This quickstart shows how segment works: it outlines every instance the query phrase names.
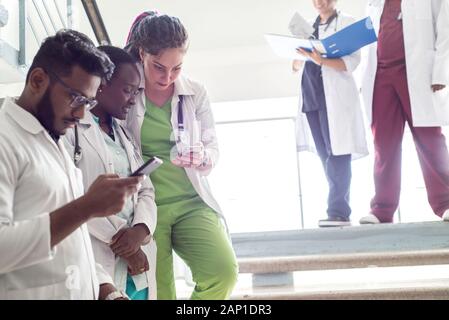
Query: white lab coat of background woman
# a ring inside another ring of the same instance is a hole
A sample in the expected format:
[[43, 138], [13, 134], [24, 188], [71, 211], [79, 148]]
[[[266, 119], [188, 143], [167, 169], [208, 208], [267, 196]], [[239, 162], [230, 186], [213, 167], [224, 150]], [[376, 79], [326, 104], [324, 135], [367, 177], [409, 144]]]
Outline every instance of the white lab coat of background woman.
[[[348, 154], [352, 154], [353, 159], [361, 157], [368, 154], [363, 116], [360, 103], [359, 92], [354, 78], [352, 74], [360, 64], [361, 58], [361, 52], [356, 52], [342, 58], [348, 71], [338, 71], [332, 68], [324, 66], [322, 68], [322, 73], [329, 126], [329, 132], [332, 152], [335, 156]], [[301, 92], [302, 84], [301, 82], [304, 69], [304, 63], [300, 71], [300, 86], [298, 115], [296, 120], [297, 134], [297, 145], [298, 151], [309, 150], [314, 150], [313, 141], [305, 115], [302, 111], [303, 104], [302, 91]], [[354, 18], [339, 13], [337, 18], [333, 21], [324, 33], [320, 34], [320, 38], [325, 38], [346, 27], [355, 22]], [[294, 28], [294, 20], [290, 24], [291, 31]]]
[[[428, 127], [449, 125], [449, 88], [435, 92], [430, 89], [432, 85], [437, 84], [449, 86], [449, 0], [402, 0], [402, 14], [406, 60], [406, 67], [413, 123], [414, 127]], [[368, 48], [366, 65], [362, 87], [362, 93], [369, 123], [372, 121], [372, 108], [374, 85], [377, 67], [377, 42]], [[374, 28], [378, 34], [380, 24], [380, 20], [386, 0], [370, 0], [368, 6], [368, 13], [373, 21]]]
[[[129, 226], [126, 220], [116, 215], [105, 218], [94, 218], [87, 223], [91, 239], [96, 261], [102, 265], [115, 281], [116, 286], [125, 290], [127, 277], [127, 264], [123, 259], [117, 258], [109, 246], [112, 238], [120, 229], [133, 226], [137, 224], [145, 224], [153, 236], [156, 227], [157, 219], [157, 209], [154, 199], [154, 189], [150, 179], [146, 178], [138, 192], [132, 198], [134, 208], [133, 225]], [[85, 188], [89, 187], [99, 175], [107, 173], [114, 173], [113, 162], [99, 127], [95, 122], [91, 113], [87, 112], [85, 116], [78, 125], [79, 143], [82, 148], [82, 156], [79, 166], [83, 173], [83, 180]], [[148, 299], [156, 299], [157, 295], [155, 274], [156, 270], [156, 244], [152, 237], [148, 237], [146, 244], [141, 247], [147, 257], [149, 264], [149, 271], [132, 277], [138, 291], [148, 284]], [[132, 142], [130, 133], [123, 130], [117, 130], [129, 160], [132, 173], [143, 164], [139, 151]], [[75, 140], [74, 131], [69, 129], [65, 137], [71, 155], [73, 155]], [[83, 159], [98, 159], [98, 161], [83, 161]]]

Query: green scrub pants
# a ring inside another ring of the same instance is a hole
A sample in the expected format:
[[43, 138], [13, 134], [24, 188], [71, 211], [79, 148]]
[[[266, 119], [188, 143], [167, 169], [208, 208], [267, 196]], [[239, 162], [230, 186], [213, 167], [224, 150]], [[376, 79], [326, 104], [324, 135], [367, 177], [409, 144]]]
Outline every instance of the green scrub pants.
[[173, 266], [172, 249], [184, 260], [191, 270], [193, 279], [196, 285], [190, 299], [199, 300], [219, 300], [228, 299], [236, 283], [238, 274], [238, 266], [235, 255], [225, 229], [218, 215], [203, 202], [199, 197], [158, 206], [158, 221], [154, 236], [157, 246], [157, 298], [161, 300], [176, 299], [176, 293]]

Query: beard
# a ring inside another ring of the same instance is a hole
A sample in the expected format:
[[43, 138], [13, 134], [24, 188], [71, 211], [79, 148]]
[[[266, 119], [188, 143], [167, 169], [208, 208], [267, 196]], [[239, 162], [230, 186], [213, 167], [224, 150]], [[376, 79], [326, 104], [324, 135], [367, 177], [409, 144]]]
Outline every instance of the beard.
[[61, 133], [57, 132], [54, 126], [55, 118], [54, 111], [54, 107], [51, 101], [50, 96], [50, 92], [49, 87], [40, 101], [37, 105], [37, 112], [36, 116], [41, 124], [55, 141], [59, 140], [60, 134]]

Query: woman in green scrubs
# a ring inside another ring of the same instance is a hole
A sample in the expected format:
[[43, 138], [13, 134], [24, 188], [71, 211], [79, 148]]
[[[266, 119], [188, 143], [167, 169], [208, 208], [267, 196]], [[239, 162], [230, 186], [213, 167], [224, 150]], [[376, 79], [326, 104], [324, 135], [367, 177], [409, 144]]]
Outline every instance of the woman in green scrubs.
[[214, 167], [218, 159], [218, 149], [212, 112], [206, 91], [203, 86], [181, 74], [183, 60], [188, 44], [188, 38], [186, 30], [178, 18], [151, 12], [143, 12], [133, 23], [128, 39], [127, 50], [140, 60], [139, 67], [143, 75], [141, 85], [144, 89], [140, 98], [136, 102], [136, 106], [129, 114], [126, 125], [140, 144], [144, 158], [156, 156], [164, 160], [164, 164], [150, 176], [155, 187], [158, 221], [154, 236], [157, 246], [157, 288], [158, 299], [176, 299], [176, 294], [173, 267], [173, 249], [190, 267], [195, 285], [191, 299], [228, 299], [237, 280], [238, 268], [235, 256], [219, 205], [213, 197], [206, 178]]

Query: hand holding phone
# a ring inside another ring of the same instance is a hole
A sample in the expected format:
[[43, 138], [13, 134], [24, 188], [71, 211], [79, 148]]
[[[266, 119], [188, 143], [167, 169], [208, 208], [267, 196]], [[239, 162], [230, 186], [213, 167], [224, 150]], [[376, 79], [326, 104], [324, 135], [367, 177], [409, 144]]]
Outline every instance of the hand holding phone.
[[194, 145], [183, 145], [181, 148], [181, 155], [184, 156], [189, 156], [192, 154], [196, 154], [194, 155], [201, 154], [202, 154], [204, 150], [204, 146], [201, 144], [198, 144]]
[[163, 162], [162, 160], [156, 157], [152, 157], [134, 172], [130, 175], [130, 177], [144, 175], [148, 175], [158, 168]]
[[193, 145], [185, 145], [178, 147], [178, 151], [177, 155], [173, 158], [171, 160], [173, 164], [179, 167], [188, 168], [198, 168], [204, 165], [206, 161], [206, 155], [203, 144], [201, 142]]

